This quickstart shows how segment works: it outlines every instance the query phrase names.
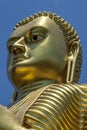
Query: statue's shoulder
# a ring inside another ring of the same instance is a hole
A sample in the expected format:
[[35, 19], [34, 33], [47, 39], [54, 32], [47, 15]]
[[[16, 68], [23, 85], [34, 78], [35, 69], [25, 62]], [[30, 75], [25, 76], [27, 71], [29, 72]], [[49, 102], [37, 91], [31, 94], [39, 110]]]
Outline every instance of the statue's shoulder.
[[80, 86], [82, 86], [86, 88], [87, 86], [87, 84], [80, 84]]
[[81, 84], [79, 85], [82, 92], [85, 93], [86, 93], [86, 97], [87, 95], [87, 84]]
[[70, 83], [66, 84], [68, 83], [64, 84], [66, 83], [63, 83], [59, 84], [55, 84], [49, 85], [49, 87], [45, 90], [47, 91], [48, 89], [48, 93], [50, 90], [52, 94], [52, 92], [57, 93], [58, 93], [59, 96], [59, 93], [66, 95], [66, 94], [69, 95], [75, 95], [73, 94], [78, 95], [79, 94], [81, 90], [80, 89], [79, 85], [77, 84], [72, 84]]
[[64, 83], [66, 84], [62, 83], [60, 84], [53, 84], [49, 86], [49, 88], [55, 90], [55, 92], [60, 91], [64, 93], [65, 92], [66, 93], [67, 92], [69, 94], [73, 93], [78, 94], [85, 91], [87, 92], [87, 84], [83, 84], [71, 83], [73, 84], [69, 83]]
[[51, 87], [64, 88], [64, 89], [67, 88], [72, 88], [76, 89], [83, 88], [87, 88], [87, 84], [83, 84], [71, 83], [63, 83], [59, 84], [53, 84], [49, 86]]

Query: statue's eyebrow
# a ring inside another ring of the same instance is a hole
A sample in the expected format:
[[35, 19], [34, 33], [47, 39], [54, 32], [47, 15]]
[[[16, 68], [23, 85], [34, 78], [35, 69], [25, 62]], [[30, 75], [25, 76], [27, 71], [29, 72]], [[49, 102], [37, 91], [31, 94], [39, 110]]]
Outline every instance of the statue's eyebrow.
[[48, 33], [48, 29], [44, 27], [40, 26], [38, 26], [31, 28], [29, 31], [32, 33], [38, 32], [42, 32], [45, 33], [43, 34]]

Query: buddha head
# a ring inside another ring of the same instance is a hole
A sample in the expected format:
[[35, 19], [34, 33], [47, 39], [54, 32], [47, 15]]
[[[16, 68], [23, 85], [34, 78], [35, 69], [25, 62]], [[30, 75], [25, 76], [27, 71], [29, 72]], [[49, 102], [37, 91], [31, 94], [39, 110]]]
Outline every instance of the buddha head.
[[34, 15], [26, 18], [18, 23], [15, 27], [13, 32], [9, 39], [8, 38], [7, 45], [9, 54], [8, 55], [8, 74], [9, 78], [14, 86], [18, 88], [18, 89], [27, 84], [29, 84], [40, 80], [47, 79], [54, 80], [55, 82], [62, 83], [69, 83], [78, 82], [79, 77], [80, 73], [81, 63], [81, 45], [79, 37], [76, 31], [69, 23], [59, 16], [56, 15], [49, 12], [41, 12], [39, 13]]

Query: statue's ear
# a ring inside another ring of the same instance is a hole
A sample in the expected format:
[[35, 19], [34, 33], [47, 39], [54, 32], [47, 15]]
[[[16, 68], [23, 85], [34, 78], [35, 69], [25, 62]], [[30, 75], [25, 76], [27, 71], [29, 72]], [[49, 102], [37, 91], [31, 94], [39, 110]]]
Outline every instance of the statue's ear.
[[77, 58], [79, 51], [79, 47], [80, 49], [78, 42], [74, 42], [74, 43], [70, 45], [68, 59], [67, 67], [67, 71], [66, 82], [68, 83], [72, 83], [74, 79], [75, 70], [76, 60], [77, 62]]

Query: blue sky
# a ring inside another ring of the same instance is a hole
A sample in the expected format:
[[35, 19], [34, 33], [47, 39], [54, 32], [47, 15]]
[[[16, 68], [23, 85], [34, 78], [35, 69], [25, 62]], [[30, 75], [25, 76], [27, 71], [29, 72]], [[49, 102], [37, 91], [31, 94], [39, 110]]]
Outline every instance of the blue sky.
[[87, 71], [87, 0], [48, 0], [6, 0], [1, 0], [0, 3], [0, 104], [5, 105], [9, 104], [9, 103], [11, 99], [13, 88], [11, 84], [8, 79], [7, 74], [6, 61], [7, 63], [7, 55], [6, 42], [12, 32], [12, 30], [16, 23], [17, 23], [24, 18], [35, 13], [35, 12], [37, 13], [40, 11], [50, 11], [59, 15], [72, 24], [75, 28], [79, 34], [80, 36], [83, 48], [83, 62], [81, 75], [79, 83], [87, 83], [87, 75], [86, 77]]

